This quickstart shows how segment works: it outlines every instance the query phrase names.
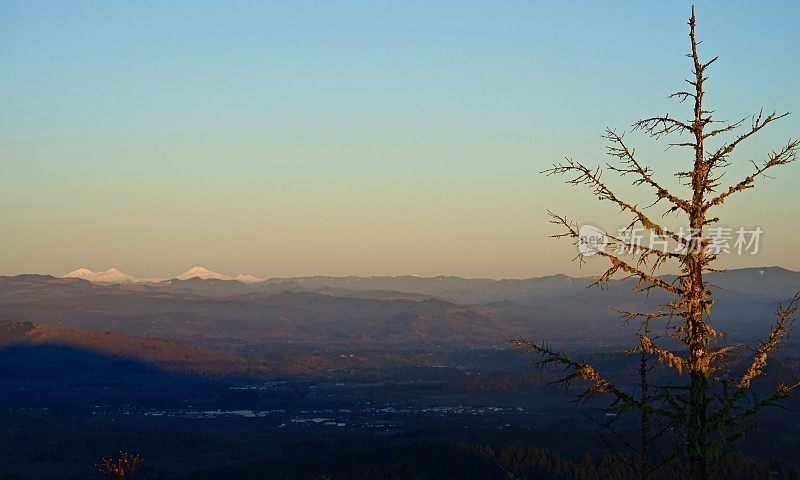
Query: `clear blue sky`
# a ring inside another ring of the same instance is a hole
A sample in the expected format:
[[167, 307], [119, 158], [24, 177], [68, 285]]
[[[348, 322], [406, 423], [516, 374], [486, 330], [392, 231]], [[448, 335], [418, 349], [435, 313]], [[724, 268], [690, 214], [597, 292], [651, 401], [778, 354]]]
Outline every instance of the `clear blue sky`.
[[[138, 276], [170, 276], [198, 263], [228, 273], [246, 272], [264, 276], [320, 274], [454, 274], [466, 276], [519, 277], [575, 271], [572, 246], [546, 237], [554, 232], [544, 214], [550, 208], [612, 230], [624, 223], [608, 205], [596, 205], [589, 196], [536, 173], [566, 155], [592, 164], [604, 161], [601, 134], [606, 126], [623, 129], [644, 115], [688, 112], [688, 107], [666, 100], [689, 72], [687, 30], [689, 2], [442, 2], [420, 1], [384, 2], [49, 2], [3, 1], [0, 12], [0, 274], [35, 272], [62, 274], [80, 265], [97, 270], [114, 266]], [[764, 108], [796, 112], [744, 150], [728, 177], [732, 181], [747, 172], [747, 161], [800, 133], [800, 28], [800, 2], [763, 2], [699, 2], [697, 9], [703, 55], [721, 57], [711, 73], [708, 100], [722, 118], [736, 118]], [[758, 257], [730, 259], [732, 266], [776, 264], [800, 270], [797, 164], [730, 204], [724, 224], [764, 227], [763, 251]], [[682, 160], [635, 134], [631, 137], [667, 182]]]

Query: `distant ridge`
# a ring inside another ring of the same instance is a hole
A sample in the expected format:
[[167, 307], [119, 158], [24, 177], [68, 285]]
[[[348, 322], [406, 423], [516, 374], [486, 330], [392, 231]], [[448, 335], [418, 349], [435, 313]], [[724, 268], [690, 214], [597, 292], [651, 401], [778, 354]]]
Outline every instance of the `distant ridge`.
[[[515, 336], [557, 336], [560, 340], [608, 345], [619, 340], [616, 329], [606, 327], [619, 319], [614, 309], [645, 309], [671, 300], [666, 296], [633, 294], [633, 280], [614, 280], [603, 290], [586, 288], [595, 281], [592, 277], [553, 276], [519, 280], [464, 279], [452, 277], [314, 277], [268, 280], [248, 285], [238, 281], [195, 277], [185, 280], [174, 279], [154, 284], [120, 284], [100, 285], [78, 278], [59, 279], [41, 275], [23, 275], [0, 278], [0, 318], [62, 325], [92, 330], [108, 330], [123, 334], [168, 338], [201, 346], [218, 345], [222, 341], [234, 347], [262, 347], [279, 342], [358, 344], [421, 344], [498, 345]], [[715, 324], [743, 342], [764, 335], [776, 305], [794, 296], [800, 288], [800, 273], [776, 267], [756, 267], [706, 275], [715, 301]], [[675, 281], [675, 276], [662, 276], [663, 281]]]
[[[71, 271], [61, 278], [77, 278], [82, 279], [99, 284], [156, 284], [164, 281], [164, 279], [158, 278], [138, 278], [123, 272], [113, 267], [105, 271], [98, 271], [96, 272], [84, 267]], [[264, 281], [262, 278], [247, 274], [239, 274], [235, 277], [212, 271], [202, 266], [196, 266], [172, 278], [180, 280], [188, 280], [194, 278], [199, 278], [205, 280], [211, 279], [225, 281], [237, 281], [246, 284], [252, 284]]]
[[[581, 292], [594, 282], [595, 277], [570, 277], [563, 274], [523, 279], [509, 279], [463, 278], [451, 276], [424, 277], [410, 276], [396, 276], [344, 277], [320, 276], [261, 279], [251, 275], [239, 274], [235, 278], [197, 265], [168, 281], [137, 279], [116, 269], [110, 269], [104, 272], [93, 272], [87, 269], [79, 269], [67, 275], [102, 285], [117, 284], [171, 289], [175, 291], [225, 295], [258, 293], [278, 293], [283, 291], [314, 292], [338, 296], [349, 296], [379, 298], [425, 298], [434, 297], [463, 305], [475, 305], [504, 300], [530, 304], [559, 294]], [[734, 269], [723, 272], [709, 272], [706, 276], [710, 288], [719, 294], [716, 289], [721, 288], [723, 292], [738, 292], [741, 296], [753, 298], [788, 299], [800, 288], [800, 273], [775, 266]], [[620, 299], [628, 297], [630, 287], [623, 281], [615, 281], [614, 285], [621, 288]], [[675, 281], [675, 275], [666, 275], [659, 277], [667, 281]]]

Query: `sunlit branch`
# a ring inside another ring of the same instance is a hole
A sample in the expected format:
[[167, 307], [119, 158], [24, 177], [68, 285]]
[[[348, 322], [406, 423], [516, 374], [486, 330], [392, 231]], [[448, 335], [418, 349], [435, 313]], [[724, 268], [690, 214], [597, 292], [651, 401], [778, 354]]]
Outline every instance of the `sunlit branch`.
[[766, 117], [762, 117], [762, 112], [752, 117], [753, 119], [751, 129], [741, 135], [731, 142], [721, 147], [708, 157], [708, 160], [712, 165], [717, 163], [722, 158], [731, 154], [738, 145], [757, 133], [771, 123], [785, 117], [790, 114], [787, 112], [779, 115], [774, 111]]
[[716, 197], [708, 201], [704, 207], [706, 211], [711, 207], [722, 204], [729, 196], [737, 192], [752, 188], [754, 183], [758, 176], [762, 175], [768, 170], [775, 167], [785, 165], [795, 161], [798, 148], [800, 147], [800, 141], [794, 139], [780, 150], [771, 152], [768, 159], [761, 166], [757, 166], [754, 172], [738, 183], [729, 187], [727, 190]]
[[794, 324], [796, 319], [795, 315], [800, 303], [800, 292], [798, 292], [786, 307], [779, 306], [776, 312], [778, 318], [773, 328], [768, 335], [755, 350], [750, 364], [747, 370], [739, 379], [736, 384], [739, 389], [746, 389], [756, 377], [763, 375], [767, 361], [768, 355], [778, 349], [785, 340]]
[[622, 211], [631, 211], [636, 217], [637, 222], [646, 228], [655, 232], [659, 235], [666, 235], [678, 242], [682, 241], [677, 235], [664, 229], [662, 226], [654, 222], [637, 206], [621, 200], [606, 184], [601, 181], [601, 173], [599, 169], [592, 170], [580, 163], [567, 158], [565, 163], [559, 164], [555, 164], [549, 169], [543, 171], [544, 174], [550, 175], [575, 173], [577, 176], [565, 182], [572, 185], [588, 185], [600, 200], [608, 200], [618, 205]]
[[[616, 255], [607, 252], [599, 249], [595, 254], [607, 258], [611, 263], [611, 267], [590, 286], [601, 285], [610, 281], [617, 272], [621, 271], [636, 276], [642, 281], [654, 286], [665, 290], [676, 295], [682, 295], [684, 290], [663, 280], [641, 270], [626, 262]], [[551, 217], [551, 223], [561, 225], [567, 232], [553, 236], [556, 237], [569, 237], [575, 239], [580, 237], [575, 225], [568, 222], [566, 217], [560, 216], [552, 212], [548, 212]]]
[[636, 186], [646, 184], [655, 189], [658, 200], [665, 199], [669, 200], [674, 206], [684, 211], [688, 211], [690, 204], [689, 202], [672, 194], [653, 179], [652, 172], [649, 168], [642, 166], [635, 158], [634, 151], [627, 146], [623, 140], [623, 136], [618, 134], [611, 129], [607, 129], [606, 134], [606, 138], [612, 142], [612, 146], [608, 147], [608, 151], [610, 155], [618, 157], [625, 167], [621, 168], [608, 165], [609, 169], [618, 172], [622, 176], [629, 174], [634, 174], [638, 177], [634, 184]]

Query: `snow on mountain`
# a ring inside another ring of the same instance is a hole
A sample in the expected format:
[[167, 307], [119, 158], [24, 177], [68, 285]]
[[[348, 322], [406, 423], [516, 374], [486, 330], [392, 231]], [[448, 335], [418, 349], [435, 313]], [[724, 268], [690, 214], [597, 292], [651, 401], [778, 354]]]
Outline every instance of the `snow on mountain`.
[[110, 283], [127, 284], [140, 283], [140, 280], [117, 269], [112, 267], [105, 271], [95, 272], [87, 268], [80, 268], [65, 275], [64, 278], [79, 278], [90, 281], [94, 283]]
[[[70, 277], [84, 279], [94, 283], [109, 284], [154, 284], [164, 281], [159, 278], [137, 278], [127, 274], [115, 268], [111, 268], [105, 271], [95, 272], [87, 268], [79, 268], [65, 275], [64, 278]], [[212, 279], [228, 281], [235, 280], [247, 284], [257, 283], [264, 281], [262, 278], [247, 274], [240, 274], [235, 277], [228, 276], [217, 272], [212, 271], [200, 266], [196, 266], [173, 278], [181, 280], [186, 280], [197, 277], [203, 279]]]
[[233, 280], [233, 278], [223, 274], [211, 271], [203, 267], [197, 266], [191, 268], [185, 272], [175, 277], [176, 279], [181, 280], [186, 280], [197, 277], [204, 279], [231, 280]]
[[264, 279], [252, 275], [246, 274], [239, 274], [233, 279], [242, 283], [249, 284], [256, 283], [264, 281]]

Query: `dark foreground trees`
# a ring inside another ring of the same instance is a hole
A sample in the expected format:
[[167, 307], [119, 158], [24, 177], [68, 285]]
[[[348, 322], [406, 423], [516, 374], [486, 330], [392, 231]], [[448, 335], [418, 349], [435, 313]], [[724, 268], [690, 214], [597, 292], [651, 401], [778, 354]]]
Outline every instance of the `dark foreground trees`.
[[[764, 374], [769, 356], [782, 346], [793, 324], [800, 296], [778, 307], [774, 327], [758, 345], [726, 344], [723, 333], [714, 328], [713, 298], [703, 273], [719, 270], [713, 266], [723, 252], [712, 234], [722, 228], [715, 211], [730, 197], [751, 189], [759, 178], [795, 160], [799, 142], [793, 139], [773, 150], [761, 162], [753, 162], [752, 173], [729, 185], [722, 178], [738, 146], [789, 113], [761, 113], [733, 122], [718, 122], [704, 102], [708, 69], [718, 59], [702, 60], [698, 50], [693, 7], [689, 27], [692, 77], [686, 80], [689, 87], [671, 96], [693, 108], [688, 119], [668, 115], [646, 118], [635, 123], [632, 127], [657, 139], [667, 139], [670, 148], [687, 149], [689, 165], [674, 173], [689, 190], [684, 197], [664, 187], [655, 178], [650, 167], [644, 165], [620, 133], [607, 130], [608, 152], [615, 160], [597, 169], [569, 159], [546, 170], [547, 174], [567, 175], [569, 185], [589, 187], [600, 201], [609, 201], [630, 217], [629, 229], [641, 229], [660, 241], [646, 245], [632, 242], [631, 235], [605, 233], [600, 244], [588, 244], [579, 226], [562, 215], [551, 213], [552, 222], [564, 229], [557, 237], [569, 238], [611, 264], [594, 285], [602, 286], [621, 276], [637, 279], [634, 290], [641, 293], [662, 292], [670, 299], [651, 311], [620, 311], [626, 321], [640, 323], [638, 345], [632, 350], [653, 355], [676, 374], [672, 380], [659, 385], [650, 385], [645, 396], [627, 391], [587, 363], [578, 362], [544, 344], [521, 339], [514, 341], [517, 346], [540, 355], [539, 365], [560, 364], [567, 372], [558, 383], [567, 384], [578, 379], [588, 382], [588, 388], [580, 399], [610, 394], [614, 411], [639, 411], [645, 419], [666, 423], [666, 430], [680, 438], [673, 454], [684, 460], [690, 479], [705, 480], [712, 477], [715, 462], [730, 444], [753, 426], [752, 420], [763, 408], [781, 404], [799, 384], [778, 382], [767, 395], [755, 396], [752, 383]], [[646, 208], [617, 194], [601, 175], [605, 172], [633, 179], [633, 185], [653, 192]], [[673, 280], [658, 276], [658, 270], [672, 263], [681, 273]], [[685, 229], [671, 229], [661, 222], [663, 217], [674, 215]], [[731, 359], [747, 355], [745, 366], [736, 372], [731, 367]], [[651, 213], [654, 205], [666, 206], [666, 214], [656, 217]], [[651, 472], [648, 460], [642, 463], [646, 479]]]

